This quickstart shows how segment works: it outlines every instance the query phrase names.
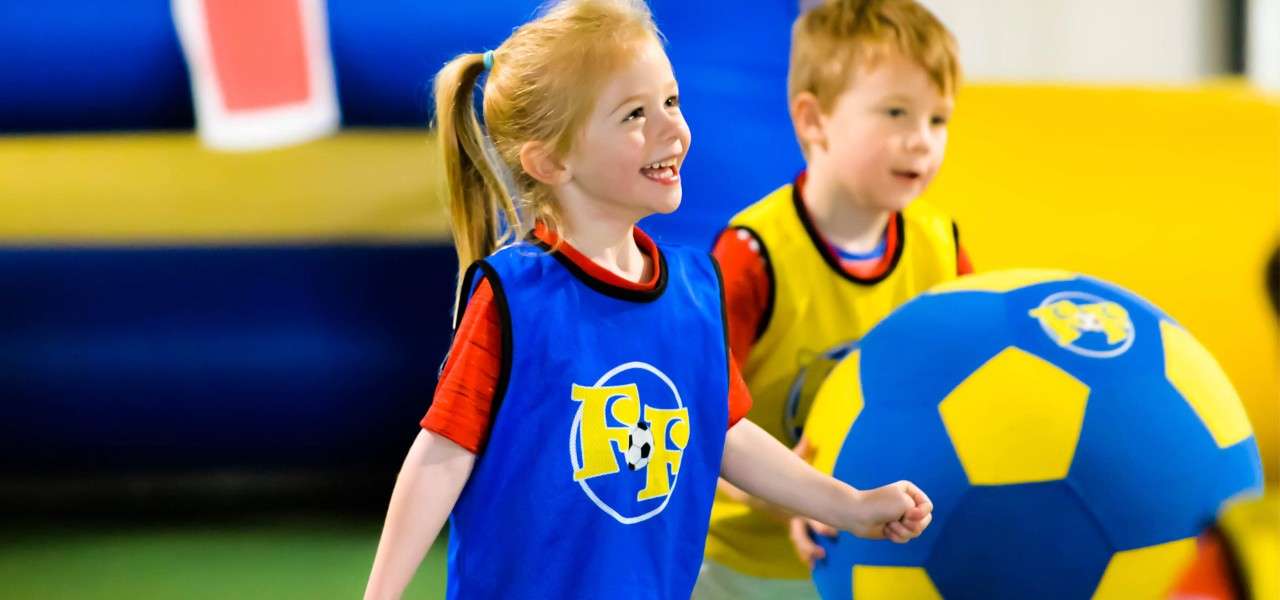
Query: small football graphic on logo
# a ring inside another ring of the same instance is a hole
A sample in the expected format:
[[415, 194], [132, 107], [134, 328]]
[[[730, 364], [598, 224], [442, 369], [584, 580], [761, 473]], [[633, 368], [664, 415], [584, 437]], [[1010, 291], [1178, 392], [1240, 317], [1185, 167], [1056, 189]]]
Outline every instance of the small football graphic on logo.
[[653, 444], [653, 439], [648, 423], [642, 421], [630, 428], [628, 434], [628, 447], [625, 454], [625, 459], [629, 469], [633, 471], [643, 468], [648, 464]]

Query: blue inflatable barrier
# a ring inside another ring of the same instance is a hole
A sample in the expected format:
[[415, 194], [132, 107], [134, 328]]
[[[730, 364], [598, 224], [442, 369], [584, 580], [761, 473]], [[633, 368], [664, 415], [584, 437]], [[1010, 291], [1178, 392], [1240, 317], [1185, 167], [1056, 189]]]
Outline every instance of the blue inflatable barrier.
[[451, 247], [405, 246], [355, 246], [134, 249], [0, 249], [0, 449], [0, 472], [36, 474], [214, 467], [296, 467], [336, 469], [369, 464], [394, 465], [411, 439], [430, 401], [438, 368], [448, 344], [455, 264]]

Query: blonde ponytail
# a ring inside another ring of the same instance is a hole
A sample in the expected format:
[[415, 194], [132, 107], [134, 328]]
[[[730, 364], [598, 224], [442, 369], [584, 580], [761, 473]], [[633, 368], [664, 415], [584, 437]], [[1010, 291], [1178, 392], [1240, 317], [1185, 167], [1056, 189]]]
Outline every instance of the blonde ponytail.
[[483, 258], [508, 241], [521, 225], [515, 205], [499, 171], [501, 167], [491, 162], [484, 133], [475, 113], [474, 95], [478, 80], [485, 70], [483, 54], [463, 54], [450, 61], [438, 74], [435, 81], [435, 111], [441, 155], [444, 161], [452, 230], [460, 271], [464, 271], [472, 262]]

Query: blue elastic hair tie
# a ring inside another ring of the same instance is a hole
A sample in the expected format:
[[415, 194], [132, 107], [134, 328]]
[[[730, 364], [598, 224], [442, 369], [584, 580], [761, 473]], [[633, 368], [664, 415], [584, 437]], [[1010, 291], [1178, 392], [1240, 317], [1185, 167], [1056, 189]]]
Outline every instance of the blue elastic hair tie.
[[494, 55], [494, 51], [489, 50], [484, 53], [483, 58], [483, 62], [485, 70], [489, 70], [493, 68]]

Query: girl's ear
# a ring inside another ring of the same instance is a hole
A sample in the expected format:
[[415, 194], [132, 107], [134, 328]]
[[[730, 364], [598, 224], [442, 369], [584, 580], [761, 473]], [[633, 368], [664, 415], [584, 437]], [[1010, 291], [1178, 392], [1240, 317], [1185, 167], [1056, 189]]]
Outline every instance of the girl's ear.
[[825, 130], [825, 122], [818, 99], [810, 92], [801, 92], [790, 102], [790, 111], [794, 129], [797, 137], [805, 149], [816, 147], [825, 149], [827, 145], [827, 138]]
[[552, 145], [539, 141], [529, 141], [522, 145], [519, 152], [519, 157], [522, 169], [537, 181], [549, 186], [562, 185], [570, 180], [571, 174], [568, 166], [554, 151]]

